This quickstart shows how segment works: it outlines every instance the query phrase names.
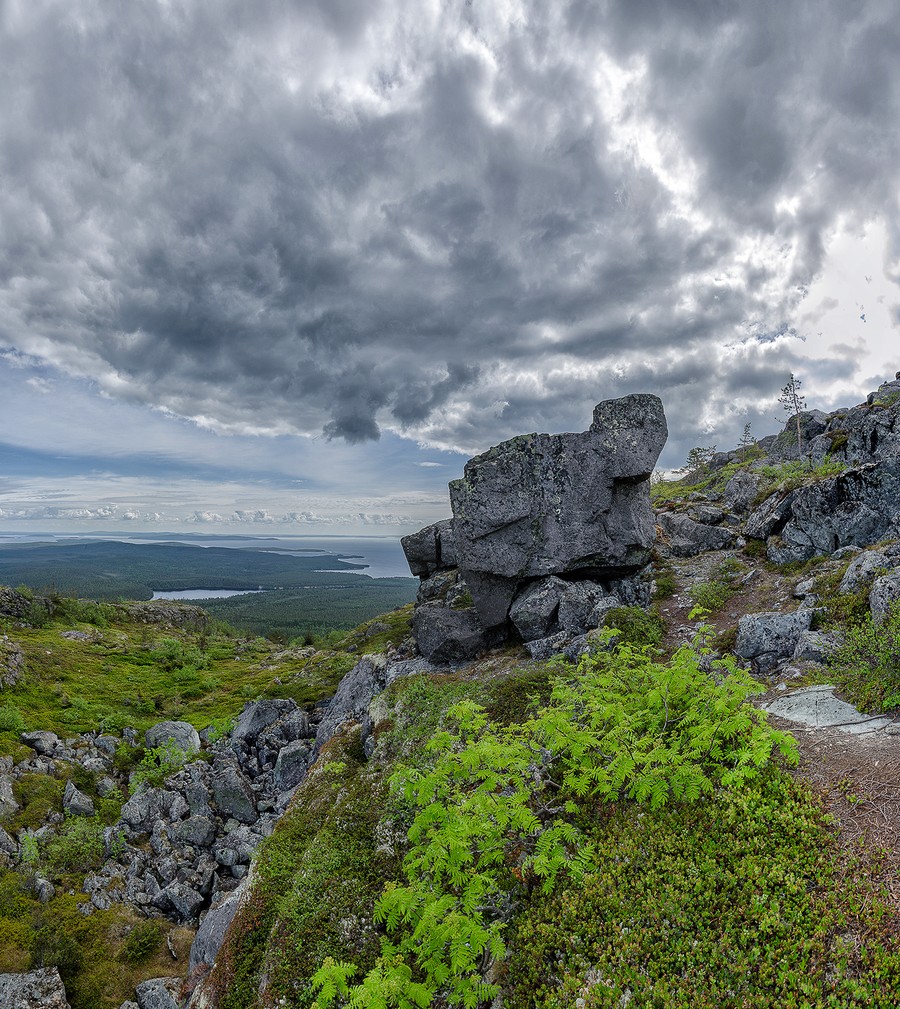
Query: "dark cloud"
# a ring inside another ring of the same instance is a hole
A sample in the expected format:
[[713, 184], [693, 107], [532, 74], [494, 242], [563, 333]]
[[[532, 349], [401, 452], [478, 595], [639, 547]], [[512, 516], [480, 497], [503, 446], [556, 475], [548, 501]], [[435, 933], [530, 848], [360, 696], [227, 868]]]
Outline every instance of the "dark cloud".
[[[439, 445], [478, 448], [522, 429], [581, 429], [598, 399], [644, 388], [663, 394], [674, 429], [719, 422], [733, 427], [797, 365], [791, 315], [823, 264], [827, 237], [840, 221], [895, 215], [900, 169], [899, 25], [889, 0], [768, 2], [643, 0], [556, 5], [520, 0], [500, 5], [338, 1], [108, 6], [96, 0], [73, 0], [69, 5], [0, 6], [0, 172], [0, 341], [98, 383], [109, 394], [157, 406], [222, 430], [318, 433], [355, 443], [378, 438], [383, 426]], [[806, 353], [823, 378], [835, 369]]]

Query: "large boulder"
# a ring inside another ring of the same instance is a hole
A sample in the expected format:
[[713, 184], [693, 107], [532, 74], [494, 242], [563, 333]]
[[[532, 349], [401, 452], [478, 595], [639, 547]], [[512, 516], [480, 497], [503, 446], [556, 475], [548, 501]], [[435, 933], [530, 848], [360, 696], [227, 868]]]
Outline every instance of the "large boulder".
[[70, 1009], [63, 983], [57, 968], [53, 967], [25, 973], [16, 973], [0, 974], [0, 1005], [5, 1009]]
[[261, 733], [271, 725], [283, 717], [297, 710], [297, 703], [290, 699], [264, 699], [253, 702], [248, 702], [244, 707], [231, 734], [232, 744], [242, 742], [253, 743]]
[[482, 623], [488, 628], [504, 626], [511, 603], [521, 583], [555, 574], [578, 574], [604, 580], [635, 572], [647, 564], [655, 538], [655, 525], [649, 499], [649, 478], [668, 434], [661, 401], [652, 395], [634, 395], [598, 404], [589, 431], [562, 435], [531, 434], [509, 440], [468, 461], [462, 479], [450, 483], [456, 561], [471, 592]]
[[457, 562], [451, 520], [443, 520], [426, 527], [416, 533], [401, 538], [401, 544], [412, 574], [426, 578], [438, 571], [456, 566]]

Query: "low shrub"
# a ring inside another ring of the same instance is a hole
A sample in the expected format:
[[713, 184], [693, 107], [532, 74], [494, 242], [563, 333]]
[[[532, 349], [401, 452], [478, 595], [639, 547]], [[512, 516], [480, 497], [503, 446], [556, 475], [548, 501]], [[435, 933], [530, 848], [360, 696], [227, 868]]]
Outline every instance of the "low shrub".
[[900, 708], [900, 603], [894, 603], [880, 626], [875, 624], [869, 612], [859, 623], [852, 624], [845, 629], [842, 643], [833, 653], [828, 661], [830, 673], [849, 700], [863, 711], [878, 713]]
[[655, 610], [649, 610], [636, 606], [616, 607], [606, 613], [604, 626], [619, 632], [619, 639], [622, 643], [638, 647], [642, 646], [655, 647], [662, 642], [665, 631], [665, 623], [661, 615]]
[[26, 730], [26, 724], [22, 715], [19, 709], [9, 704], [5, 704], [0, 707], [0, 732], [5, 732], [20, 733]]

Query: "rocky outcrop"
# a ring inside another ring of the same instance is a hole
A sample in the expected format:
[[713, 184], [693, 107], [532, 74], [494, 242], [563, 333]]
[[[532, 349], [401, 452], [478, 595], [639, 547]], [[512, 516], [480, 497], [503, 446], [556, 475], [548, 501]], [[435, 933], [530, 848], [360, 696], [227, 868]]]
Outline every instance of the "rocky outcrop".
[[[826, 555], [848, 545], [863, 547], [874, 543], [888, 535], [897, 533], [900, 513], [900, 460], [890, 460], [849, 470], [836, 476], [803, 486], [781, 500], [780, 515], [787, 518], [780, 531], [780, 541], [769, 545], [769, 559], [777, 563], [805, 560], [815, 556]], [[759, 539], [778, 531], [778, 524], [759, 527], [748, 519], [745, 532]]]
[[637, 575], [647, 565], [655, 537], [655, 524], [649, 500], [649, 477], [668, 434], [661, 403], [656, 396], [635, 395], [597, 405], [590, 429], [577, 434], [519, 436], [468, 461], [462, 478], [449, 485], [453, 518], [428, 527], [402, 541], [411, 571], [422, 579], [413, 628], [419, 651], [433, 662], [463, 662], [512, 633], [530, 641], [576, 635], [590, 628], [597, 602], [613, 595], [620, 584], [636, 600], [650, 598]]
[[63, 983], [57, 968], [52, 967], [21, 974], [0, 974], [0, 1005], [6, 1009], [70, 1009]]

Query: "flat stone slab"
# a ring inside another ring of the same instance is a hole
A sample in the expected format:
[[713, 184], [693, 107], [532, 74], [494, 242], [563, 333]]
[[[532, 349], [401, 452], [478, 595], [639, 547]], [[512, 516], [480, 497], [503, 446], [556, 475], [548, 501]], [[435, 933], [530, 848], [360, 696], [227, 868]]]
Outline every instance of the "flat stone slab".
[[814, 728], [835, 728], [851, 734], [864, 734], [884, 729], [893, 724], [893, 720], [886, 716], [866, 716], [851, 704], [835, 697], [833, 685], [818, 685], [797, 690], [779, 697], [761, 707], [772, 714]]

